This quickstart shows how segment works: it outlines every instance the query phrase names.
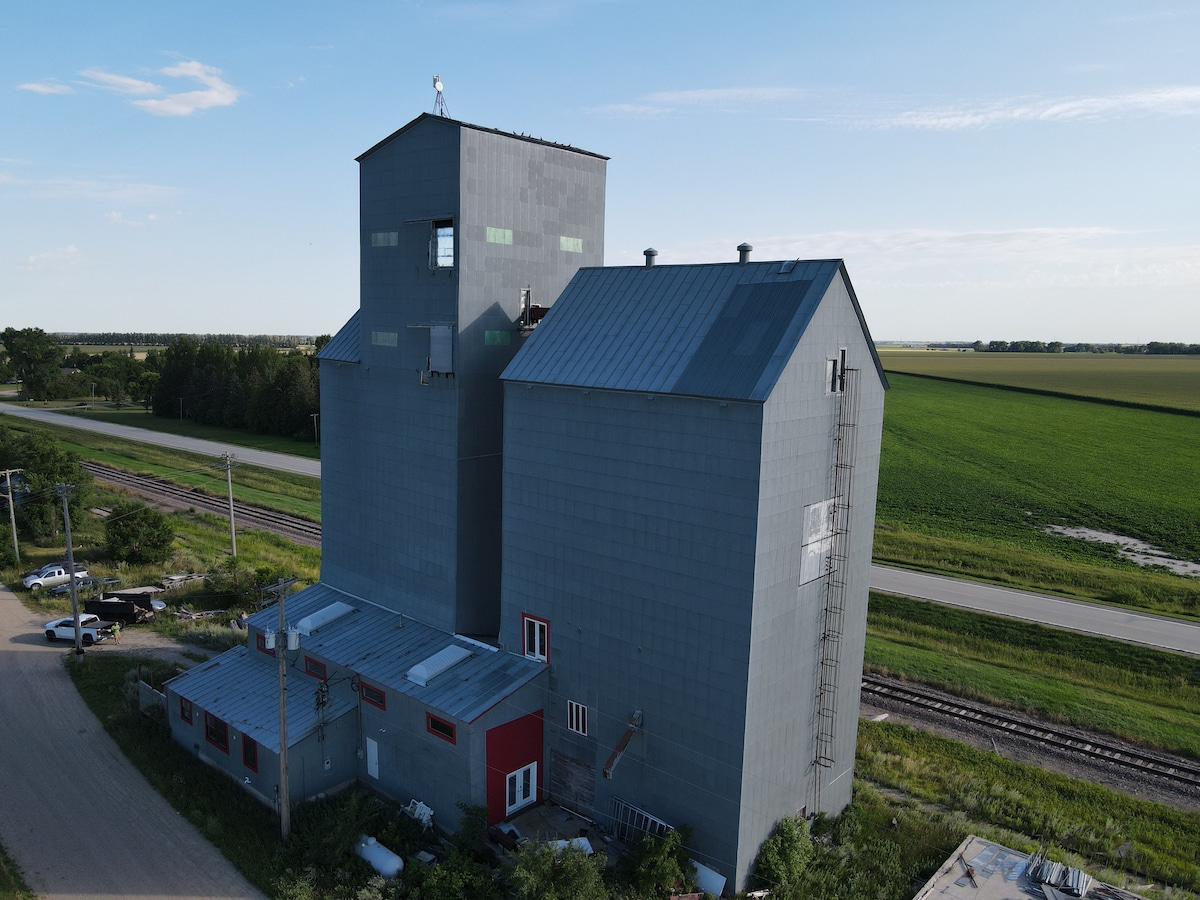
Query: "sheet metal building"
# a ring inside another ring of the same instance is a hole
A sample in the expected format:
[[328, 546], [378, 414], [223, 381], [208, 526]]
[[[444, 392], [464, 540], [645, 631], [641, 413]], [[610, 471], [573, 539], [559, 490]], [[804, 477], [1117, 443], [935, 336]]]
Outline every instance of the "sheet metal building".
[[[404, 801], [420, 797], [446, 825], [456, 822], [455, 801], [486, 804], [493, 822], [548, 797], [624, 834], [689, 824], [695, 857], [742, 887], [761, 842], [783, 815], [841, 810], [850, 797], [885, 379], [845, 269], [839, 260], [752, 262], [746, 245], [735, 263], [670, 266], [603, 268], [604, 156], [424, 114], [361, 156], [361, 308], [322, 351], [323, 559], [321, 583], [286, 601], [289, 622], [308, 620], [297, 651], [269, 650], [275, 610], [252, 617], [250, 648], [223, 656], [171, 682], [168, 707], [175, 736], [271, 803], [280, 748], [272, 696], [278, 651], [311, 701], [289, 727], [293, 797], [309, 796], [356, 779]], [[252, 774], [234, 746], [247, 739], [256, 745]]]

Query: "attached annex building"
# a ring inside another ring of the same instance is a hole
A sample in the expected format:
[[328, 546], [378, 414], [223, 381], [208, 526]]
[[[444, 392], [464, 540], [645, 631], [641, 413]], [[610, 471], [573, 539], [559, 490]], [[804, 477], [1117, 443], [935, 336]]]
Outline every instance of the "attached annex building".
[[693, 857], [742, 887], [761, 843], [783, 816], [841, 809], [850, 800], [885, 379], [845, 268], [839, 260], [752, 262], [745, 246], [737, 262], [685, 265], [603, 266], [604, 156], [424, 114], [361, 156], [361, 308], [322, 351], [323, 559], [321, 582], [285, 601], [297, 648], [274, 636], [276, 609], [250, 617], [250, 642], [169, 683], [169, 717], [175, 737], [272, 804], [280, 771], [275, 653], [288, 653], [290, 794], [301, 798], [359, 781], [403, 801], [419, 798], [447, 825], [457, 821], [456, 801], [485, 805], [493, 822], [548, 797], [625, 835], [689, 824]]

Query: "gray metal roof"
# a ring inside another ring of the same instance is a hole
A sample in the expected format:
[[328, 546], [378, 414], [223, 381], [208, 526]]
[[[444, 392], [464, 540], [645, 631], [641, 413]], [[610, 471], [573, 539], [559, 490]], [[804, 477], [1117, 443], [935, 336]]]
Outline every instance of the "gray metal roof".
[[[198, 707], [213, 714], [274, 753], [279, 753], [279, 729], [278, 672], [276, 660], [244, 647], [238, 647], [188, 671], [169, 682], [172, 690]], [[322, 722], [329, 723], [354, 709], [353, 703], [332, 693], [322, 716], [318, 712], [315, 701], [316, 680], [290, 669], [288, 695], [288, 746], [293, 747], [314, 731]]]
[[[545, 666], [533, 660], [501, 651], [444, 632], [320, 583], [285, 600], [286, 621], [293, 624], [341, 600], [355, 610], [301, 638], [301, 650], [320, 656], [346, 668], [376, 686], [411, 697], [430, 708], [461, 721], [471, 722], [542, 672]], [[426, 687], [407, 679], [408, 670], [451, 645], [465, 647], [472, 655], [431, 679]], [[273, 607], [252, 615], [247, 624], [271, 632], [277, 627], [278, 611]]]
[[765, 401], [834, 278], [845, 275], [840, 259], [641, 267], [581, 268], [502, 375], [504, 380], [606, 389], [711, 397], [721, 399]]
[[507, 132], [492, 128], [480, 126], [438, 115], [427, 113], [423, 113], [418, 116], [356, 158], [360, 162], [380, 148], [399, 137], [419, 123], [428, 120], [456, 127], [469, 129], [565, 150], [608, 161], [609, 157], [569, 145], [545, 140], [527, 135]]
[[330, 360], [342, 362], [361, 363], [360, 338], [360, 324], [361, 310], [358, 310], [321, 350], [318, 355], [318, 360]]

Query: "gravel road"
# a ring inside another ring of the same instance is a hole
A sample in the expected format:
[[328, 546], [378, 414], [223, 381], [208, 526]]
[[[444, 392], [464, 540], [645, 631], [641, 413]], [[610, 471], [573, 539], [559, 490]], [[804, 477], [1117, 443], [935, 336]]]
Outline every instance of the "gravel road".
[[[63, 665], [72, 648], [46, 642], [40, 626], [49, 617], [30, 613], [11, 592], [0, 585], [0, 720], [3, 724], [0, 740], [0, 841], [21, 870], [27, 883], [40, 897], [67, 900], [83, 898], [259, 898], [263, 896], [180, 815], [162, 799], [128, 761], [79, 697]], [[101, 644], [87, 653], [136, 651], [138, 642], [123, 639], [120, 647]]]

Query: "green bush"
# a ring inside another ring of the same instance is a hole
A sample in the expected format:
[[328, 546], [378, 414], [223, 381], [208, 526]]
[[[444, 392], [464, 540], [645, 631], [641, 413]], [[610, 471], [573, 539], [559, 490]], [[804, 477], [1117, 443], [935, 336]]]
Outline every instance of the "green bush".
[[104, 525], [106, 552], [116, 561], [140, 564], [153, 564], [165, 562], [171, 555], [175, 532], [170, 520], [165, 514], [138, 501], [124, 501], [114, 505]]
[[590, 856], [582, 850], [568, 846], [560, 851], [550, 845], [527, 841], [518, 851], [516, 864], [510, 875], [510, 883], [519, 900], [607, 900], [608, 893], [603, 881], [605, 858], [602, 854]]
[[807, 821], [789, 817], [780, 821], [774, 832], [762, 845], [757, 858], [755, 876], [762, 887], [773, 890], [780, 896], [788, 896], [794, 891], [813, 855], [813, 846]]

